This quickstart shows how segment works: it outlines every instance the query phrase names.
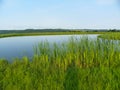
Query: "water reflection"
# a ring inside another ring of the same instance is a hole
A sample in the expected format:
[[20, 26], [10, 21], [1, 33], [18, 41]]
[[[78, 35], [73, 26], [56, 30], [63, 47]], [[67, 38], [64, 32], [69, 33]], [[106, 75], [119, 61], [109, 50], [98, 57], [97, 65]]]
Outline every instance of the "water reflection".
[[23, 56], [27, 56], [31, 58], [32, 57], [34, 52], [33, 47], [34, 46], [38, 44], [40, 42], [48, 41], [51, 45], [53, 43], [57, 43], [59, 44], [63, 42], [66, 42], [70, 37], [74, 37], [79, 39], [80, 38], [84, 36], [86, 36], [90, 39], [96, 39], [98, 35], [53, 35], [49, 36], [25, 36], [17, 37], [1, 38], [0, 41], [0, 58], [6, 58], [8, 60], [12, 60], [14, 58], [19, 57], [17, 58], [22, 58]]

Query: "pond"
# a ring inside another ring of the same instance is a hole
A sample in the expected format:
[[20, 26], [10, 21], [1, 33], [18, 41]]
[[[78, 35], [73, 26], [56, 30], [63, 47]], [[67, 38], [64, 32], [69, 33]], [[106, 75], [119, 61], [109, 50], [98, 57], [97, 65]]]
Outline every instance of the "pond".
[[86, 36], [91, 39], [96, 39], [98, 35], [96, 34], [94, 35], [57, 35], [41, 36], [26, 36], [12, 37], [4, 38], [0, 38], [0, 58], [7, 59], [9, 62], [9, 60], [13, 60], [15, 58], [22, 58], [24, 56], [28, 56], [26, 57], [32, 58], [32, 57], [34, 53], [33, 47], [39, 43], [40, 42], [48, 41], [50, 44], [55, 43], [61, 43], [65, 42], [71, 37], [80, 38], [84, 36]]

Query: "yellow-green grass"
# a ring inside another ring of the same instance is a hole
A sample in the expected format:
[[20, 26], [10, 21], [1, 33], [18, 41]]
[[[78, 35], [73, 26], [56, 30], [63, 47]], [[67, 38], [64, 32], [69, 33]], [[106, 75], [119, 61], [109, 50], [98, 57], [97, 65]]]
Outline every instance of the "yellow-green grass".
[[108, 34], [102, 34], [98, 36], [99, 38], [111, 40], [120, 40], [120, 33], [108, 33], [110, 34], [106, 33]]
[[35, 54], [34, 55], [32, 60], [30, 61], [27, 56], [22, 58], [24, 59], [18, 60], [20, 59], [16, 59], [12, 62], [11, 63], [6, 60], [0, 60], [0, 90], [119, 90], [120, 88], [120, 48], [119, 50], [120, 43], [117, 43], [117, 45], [111, 41], [106, 41], [97, 39], [96, 41], [88, 40], [88, 38], [82, 38], [81, 40], [73, 38], [72, 37], [69, 41], [60, 45], [56, 44], [51, 45], [47, 42], [42, 42], [37, 46], [34, 47]]
[[14, 33], [4, 34], [0, 34], [0, 38], [9, 37], [23, 36], [33, 36], [46, 35], [67, 35], [80, 34], [101, 34], [110, 33], [108, 32], [86, 32], [76, 31], [73, 31], [69, 32], [39, 32], [35, 33], [37, 32], [27, 33]]

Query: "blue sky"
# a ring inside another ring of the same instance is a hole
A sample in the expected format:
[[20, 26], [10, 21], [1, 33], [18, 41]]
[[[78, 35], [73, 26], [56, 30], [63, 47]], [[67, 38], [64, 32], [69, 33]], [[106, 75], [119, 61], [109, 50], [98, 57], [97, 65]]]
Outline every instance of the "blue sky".
[[41, 28], [65, 28], [76, 29], [74, 28], [83, 29], [112, 29], [114, 28], [119, 29], [120, 27], [120, 11], [119, 0], [0, 0], [0, 29], [19, 29], [36, 28], [34, 29]]

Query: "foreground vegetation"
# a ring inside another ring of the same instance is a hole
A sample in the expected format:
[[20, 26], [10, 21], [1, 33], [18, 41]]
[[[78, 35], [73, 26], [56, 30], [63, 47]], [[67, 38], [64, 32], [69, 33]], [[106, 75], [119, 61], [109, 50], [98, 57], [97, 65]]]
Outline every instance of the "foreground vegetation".
[[120, 33], [108, 33], [110, 34], [107, 33], [105, 34], [101, 34], [103, 35], [97, 36], [100, 38], [112, 40], [120, 40]]
[[80, 40], [73, 38], [72, 37], [69, 41], [60, 45], [56, 44], [50, 46], [48, 42], [42, 42], [37, 46], [34, 47], [35, 54], [32, 60], [29, 60], [28, 57], [23, 57], [23, 59], [22, 60], [16, 59], [12, 62], [8, 62], [7, 60], [0, 60], [0, 90], [119, 90], [120, 88], [120, 51], [119, 47], [120, 43], [118, 41], [117, 46], [114, 42], [108, 41], [103, 41], [99, 40], [93, 41], [88, 40], [88, 38], [84, 38]]

